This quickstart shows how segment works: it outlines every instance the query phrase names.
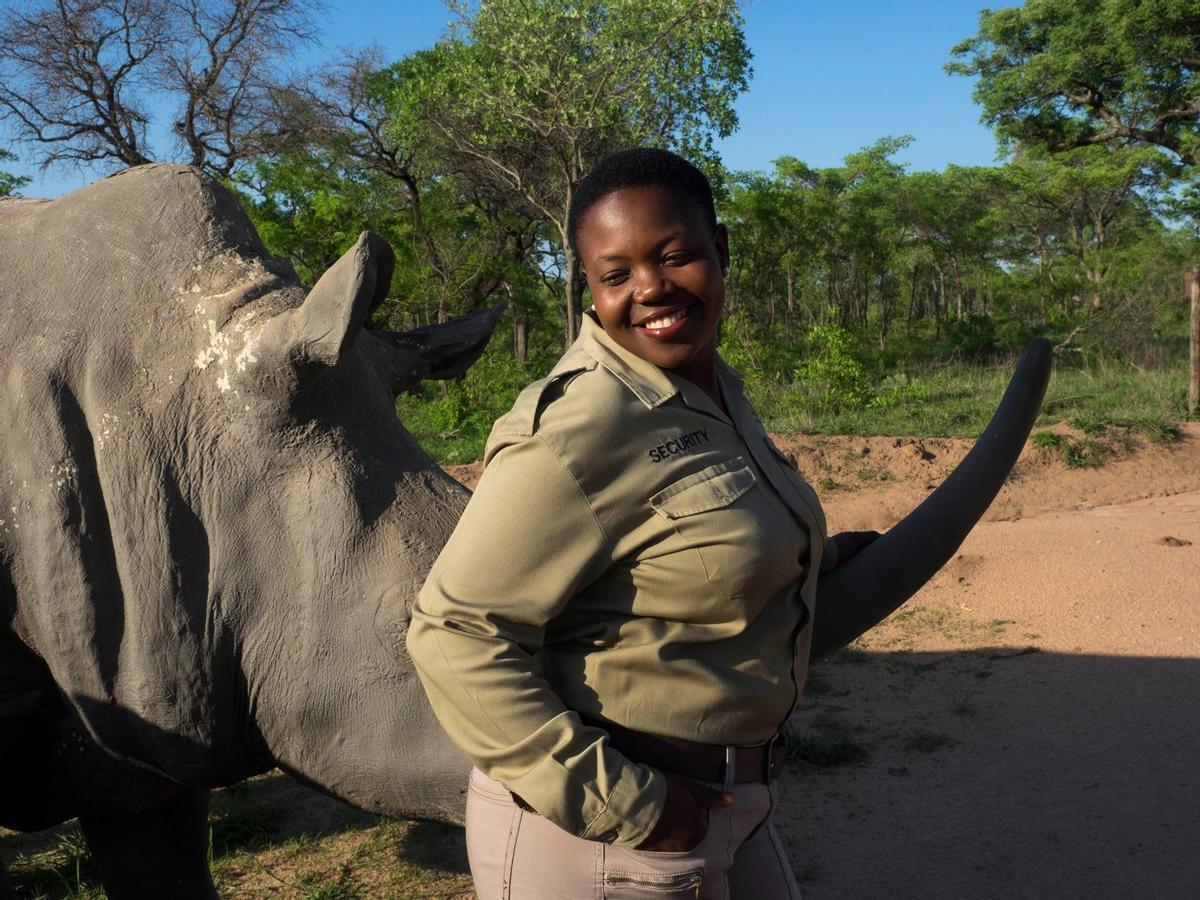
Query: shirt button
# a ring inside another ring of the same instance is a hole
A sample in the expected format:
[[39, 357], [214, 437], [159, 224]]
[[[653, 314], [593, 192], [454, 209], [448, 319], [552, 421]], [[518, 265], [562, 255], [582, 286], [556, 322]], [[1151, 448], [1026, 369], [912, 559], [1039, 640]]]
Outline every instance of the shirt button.
[[605, 843], [614, 843], [619, 837], [619, 832], [615, 830], [611, 830], [606, 832], [605, 832], [599, 836], [599, 840]]

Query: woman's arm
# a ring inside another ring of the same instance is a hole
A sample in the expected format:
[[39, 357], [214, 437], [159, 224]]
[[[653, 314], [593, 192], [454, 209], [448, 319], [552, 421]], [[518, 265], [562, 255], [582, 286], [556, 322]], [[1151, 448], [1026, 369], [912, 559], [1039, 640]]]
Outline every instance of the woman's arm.
[[546, 624], [583, 588], [612, 564], [610, 545], [581, 489], [552, 448], [537, 435], [499, 451], [489, 464], [467, 508], [418, 596], [407, 637], [408, 649], [437, 717], [453, 741], [478, 767], [510, 789], [541, 814], [569, 832], [585, 838], [635, 846], [647, 837], [658, 819], [666, 796], [666, 780], [658, 771], [632, 762], [608, 746], [603, 730], [583, 725], [540, 675], [536, 655], [543, 645]]

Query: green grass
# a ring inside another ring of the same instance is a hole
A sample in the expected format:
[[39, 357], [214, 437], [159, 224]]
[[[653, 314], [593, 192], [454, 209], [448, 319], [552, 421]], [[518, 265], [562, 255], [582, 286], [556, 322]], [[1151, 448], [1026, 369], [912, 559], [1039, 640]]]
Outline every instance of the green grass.
[[801, 732], [794, 726], [789, 724], [784, 733], [788, 759], [815, 767], [822, 768], [860, 762], [867, 757], [867, 748], [855, 739], [846, 725], [830, 714], [822, 712], [811, 717], [806, 731]]
[[[831, 402], [829, 391], [799, 379], [789, 383], [770, 379], [749, 368], [742, 371], [748, 396], [768, 428], [774, 432], [864, 436], [975, 437], [981, 433], [1003, 395], [1016, 363], [1014, 359], [983, 365], [962, 361], [904, 366], [869, 378], [875, 399], [862, 406], [848, 393], [843, 407]], [[1182, 364], [1164, 368], [1139, 367], [1103, 360], [1086, 365], [1057, 363], [1036, 427], [1043, 430], [1059, 424], [1072, 425], [1097, 444], [1079, 443], [1063, 454], [1068, 466], [1098, 465], [1112, 444], [1136, 433], [1161, 444], [1175, 439], [1177, 423], [1186, 418], [1186, 370]], [[423, 383], [415, 393], [398, 397], [396, 409], [403, 423], [430, 455], [441, 464], [466, 463], [480, 458], [493, 421], [510, 408], [520, 390], [552, 366], [553, 354], [545, 352], [525, 365], [514, 362], [498, 339], [462, 379], [450, 383]], [[830, 480], [827, 490], [844, 486]]]
[[[210, 816], [210, 866], [219, 892], [225, 900], [286, 896], [306, 900], [346, 900], [382, 897], [467, 897], [471, 890], [462, 829], [434, 823], [382, 819], [318, 795], [276, 772], [213, 794]], [[0, 832], [0, 856], [4, 859], [17, 896], [34, 900], [102, 900], [104, 893], [97, 882], [94, 864], [74, 822], [49, 831], [26, 835]]]
[[[986, 366], [957, 362], [909, 372], [909, 381], [922, 386], [924, 397], [920, 401], [816, 412], [803, 385], [779, 385], [747, 377], [751, 398], [768, 428], [773, 431], [867, 436], [974, 437], [981, 433], [997, 407], [1011, 376], [1015, 362]], [[1099, 363], [1086, 368], [1058, 366], [1052, 376], [1036, 427], [1044, 429], [1061, 423], [1082, 423], [1085, 436], [1099, 434], [1110, 425], [1136, 431], [1159, 443], [1174, 439], [1176, 423], [1186, 418], [1186, 371], [1182, 368], [1144, 370], [1112, 363]]]

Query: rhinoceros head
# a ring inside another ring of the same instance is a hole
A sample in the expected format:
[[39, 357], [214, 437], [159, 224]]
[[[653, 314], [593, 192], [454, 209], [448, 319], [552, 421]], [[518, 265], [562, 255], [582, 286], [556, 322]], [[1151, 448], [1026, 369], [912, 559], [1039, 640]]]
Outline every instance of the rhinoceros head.
[[95, 740], [113, 756], [195, 786], [225, 783], [275, 763], [358, 805], [389, 812], [455, 816], [462, 805], [456, 777], [468, 768], [435, 723], [403, 649], [408, 610], [423, 577], [454, 526], [468, 495], [420, 450], [395, 416], [394, 394], [423, 378], [456, 375], [477, 355], [496, 321], [494, 312], [402, 335], [369, 331], [363, 324], [388, 291], [393, 257], [385, 241], [367, 233], [306, 293], [287, 264], [271, 259], [230, 193], [193, 168], [151, 165], [127, 171], [55, 201], [0, 204], [0, 260], [10, 280], [0, 293], [0, 340], [7, 391], [0, 400], [2, 455], [0, 541], [17, 597], [11, 628], [41, 658]]

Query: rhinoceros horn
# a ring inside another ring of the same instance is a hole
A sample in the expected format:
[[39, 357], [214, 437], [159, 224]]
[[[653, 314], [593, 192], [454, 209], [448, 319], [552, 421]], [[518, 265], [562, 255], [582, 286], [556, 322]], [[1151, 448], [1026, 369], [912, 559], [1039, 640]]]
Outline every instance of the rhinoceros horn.
[[477, 310], [442, 324], [428, 326], [401, 333], [382, 331], [370, 332], [390, 346], [392, 360], [391, 383], [396, 393], [413, 388], [420, 380], [429, 379], [440, 380], [461, 376], [482, 352], [503, 310], [501, 304], [488, 309]]
[[[1038, 338], [1027, 346], [994, 417], [967, 456], [935, 491], [909, 515], [871, 545], [818, 581], [818, 601], [810, 658], [816, 660], [849, 643], [911, 597], [952, 556], [991, 503], [1018, 458], [1038, 414], [1051, 370], [1052, 350], [1048, 341]], [[822, 611], [828, 611], [822, 628]]]

